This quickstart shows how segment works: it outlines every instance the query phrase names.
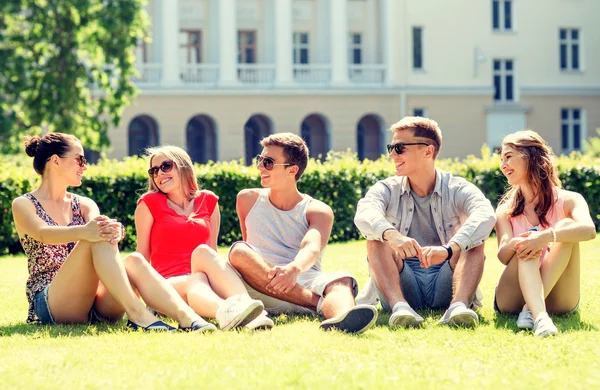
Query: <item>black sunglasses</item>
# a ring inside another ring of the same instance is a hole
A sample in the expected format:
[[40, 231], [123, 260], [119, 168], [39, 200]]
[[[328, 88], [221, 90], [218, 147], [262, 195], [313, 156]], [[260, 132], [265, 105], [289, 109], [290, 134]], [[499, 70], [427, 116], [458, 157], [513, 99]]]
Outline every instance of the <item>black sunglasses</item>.
[[393, 144], [389, 144], [385, 147], [387, 147], [388, 154], [391, 154], [394, 149], [397, 154], [401, 155], [406, 147], [406, 146], [417, 145], [424, 145], [428, 146], [430, 144], [422, 142], [412, 143], [404, 143], [400, 142], [400, 143]]
[[148, 173], [151, 177], [156, 178], [158, 174], [159, 170], [163, 172], [164, 173], [171, 171], [175, 163], [171, 160], [164, 160], [159, 166], [155, 166], [151, 167], [148, 171]]
[[270, 171], [277, 165], [289, 166], [295, 164], [287, 163], [282, 163], [278, 164], [274, 162], [274, 160], [270, 157], [264, 157], [260, 155], [257, 155], [256, 158], [257, 161], [257, 165], [263, 164], [264, 168], [269, 171]]
[[87, 165], [87, 161], [84, 155], [80, 155], [78, 154], [72, 157], [70, 156], [62, 156], [59, 158], [72, 158], [77, 162], [80, 167], [85, 167], [83, 166]]

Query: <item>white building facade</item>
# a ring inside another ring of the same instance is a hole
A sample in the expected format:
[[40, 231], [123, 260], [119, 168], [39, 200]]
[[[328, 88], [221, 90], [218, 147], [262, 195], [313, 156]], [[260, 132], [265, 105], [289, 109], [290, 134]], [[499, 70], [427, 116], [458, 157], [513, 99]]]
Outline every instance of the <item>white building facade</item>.
[[147, 11], [151, 21], [149, 32], [151, 40], [138, 47], [137, 59], [139, 96], [125, 111], [121, 126], [108, 132], [113, 146], [111, 157], [121, 158], [157, 144], [172, 144], [184, 147], [196, 161], [244, 159], [248, 162], [260, 151], [259, 140], [270, 133], [288, 131], [304, 136], [314, 157], [330, 150], [355, 150], [361, 158], [379, 158], [391, 136], [386, 129], [405, 115], [425, 115], [439, 122], [444, 138], [441, 157], [460, 157], [478, 153], [484, 143], [496, 148], [505, 134], [528, 127], [540, 132], [557, 153], [580, 149], [584, 140], [600, 128], [600, 25], [596, 20], [600, 12], [599, 0], [157, 0], [149, 0]]

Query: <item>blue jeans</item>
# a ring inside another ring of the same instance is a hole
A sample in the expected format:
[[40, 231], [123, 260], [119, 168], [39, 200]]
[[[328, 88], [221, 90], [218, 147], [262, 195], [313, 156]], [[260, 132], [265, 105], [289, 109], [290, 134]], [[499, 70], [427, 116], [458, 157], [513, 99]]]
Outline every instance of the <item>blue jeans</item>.
[[[34, 306], [34, 311], [36, 315], [39, 319], [42, 324], [54, 324], [56, 323], [49, 307], [48, 300], [48, 295], [49, 285], [35, 295], [33, 304]], [[99, 322], [108, 322], [108, 320], [100, 315], [96, 310], [94, 306], [92, 306], [88, 314], [88, 323], [93, 324]]]
[[[427, 268], [421, 268], [419, 260], [404, 260], [404, 265], [400, 275], [400, 286], [407, 303], [413, 308], [447, 309], [452, 299], [452, 286], [453, 272], [448, 261]], [[386, 311], [391, 312], [391, 308], [381, 292], [377, 289], [382, 306]]]

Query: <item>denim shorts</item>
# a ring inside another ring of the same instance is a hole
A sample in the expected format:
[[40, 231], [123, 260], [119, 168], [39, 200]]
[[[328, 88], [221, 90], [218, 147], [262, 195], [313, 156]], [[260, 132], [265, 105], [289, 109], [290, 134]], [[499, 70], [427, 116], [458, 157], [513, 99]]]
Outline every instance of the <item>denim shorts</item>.
[[[400, 275], [400, 283], [403, 294], [408, 304], [413, 308], [443, 309], [448, 307], [452, 299], [453, 291], [452, 286], [453, 272], [448, 261], [426, 268], [421, 268], [419, 260], [404, 260], [404, 265]], [[392, 312], [382, 293], [377, 290], [382, 306], [386, 311]]]
[[[34, 311], [39, 320], [43, 324], [56, 324], [49, 307], [48, 300], [48, 296], [49, 284], [41, 291], [36, 294], [34, 298], [33, 303]], [[108, 322], [108, 320], [100, 315], [96, 310], [93, 305], [88, 314], [88, 323], [93, 324], [100, 322]]]

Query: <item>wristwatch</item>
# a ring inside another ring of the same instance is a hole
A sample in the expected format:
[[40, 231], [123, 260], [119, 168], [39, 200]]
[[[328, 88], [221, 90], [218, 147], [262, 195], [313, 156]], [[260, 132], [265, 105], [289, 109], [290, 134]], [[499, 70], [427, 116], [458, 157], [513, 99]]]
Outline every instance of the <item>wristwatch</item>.
[[443, 245], [443, 246], [447, 251], [448, 254], [446, 260], [450, 260], [451, 259], [453, 255], [453, 251], [451, 247], [448, 245]]

